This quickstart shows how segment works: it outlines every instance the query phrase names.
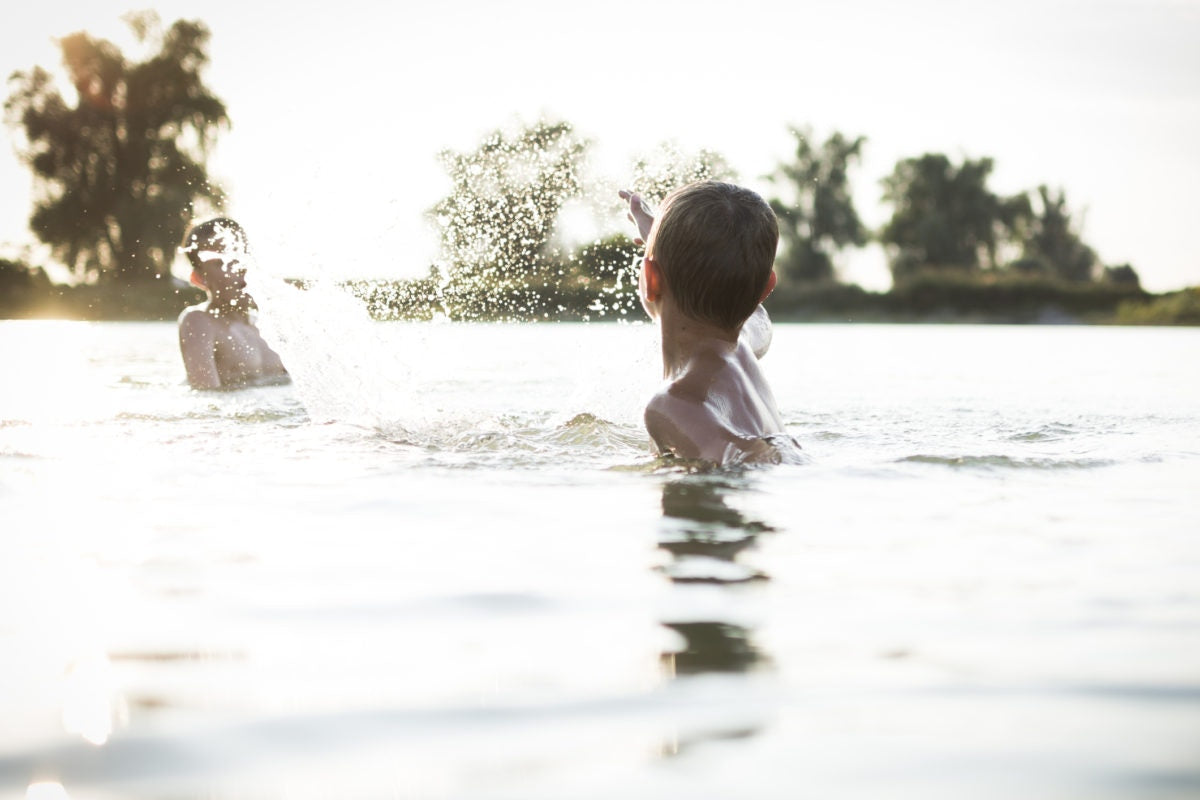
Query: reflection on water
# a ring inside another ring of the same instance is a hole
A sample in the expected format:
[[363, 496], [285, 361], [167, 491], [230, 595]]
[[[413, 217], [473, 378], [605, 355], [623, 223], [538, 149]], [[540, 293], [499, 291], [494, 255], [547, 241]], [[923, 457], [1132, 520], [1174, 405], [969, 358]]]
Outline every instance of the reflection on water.
[[664, 665], [673, 676], [709, 672], [738, 672], [747, 670], [763, 661], [763, 656], [751, 640], [747, 628], [727, 623], [726, 622], [667, 622], [663, 624], [680, 634], [686, 643], [683, 649], [663, 654]]
[[[707, 617], [664, 619], [660, 623], [678, 635], [681, 644], [661, 654], [661, 665], [670, 679], [711, 674], [736, 674], [769, 667], [772, 660], [756, 645], [751, 628], [733, 616], [734, 595], [768, 581], [769, 575], [739, 561], [745, 551], [752, 549], [758, 536], [775, 529], [761, 520], [750, 518], [731, 504], [741, 494], [751, 490], [743, 475], [706, 473], [668, 481], [662, 486], [662, 510], [658, 546], [672, 557], [661, 570], [681, 590], [716, 590], [730, 605], [705, 606], [709, 609]], [[760, 726], [738, 727], [727, 730], [712, 730], [701, 738], [708, 740], [755, 736]], [[677, 756], [690, 742], [674, 742], [663, 751]]]
[[69, 665], [64, 676], [63, 697], [63, 727], [69, 733], [77, 734], [94, 745], [104, 745], [112, 733], [114, 725], [118, 721], [123, 722], [126, 715], [124, 706], [116, 693], [111, 663], [103, 653], [92, 653], [81, 658]]

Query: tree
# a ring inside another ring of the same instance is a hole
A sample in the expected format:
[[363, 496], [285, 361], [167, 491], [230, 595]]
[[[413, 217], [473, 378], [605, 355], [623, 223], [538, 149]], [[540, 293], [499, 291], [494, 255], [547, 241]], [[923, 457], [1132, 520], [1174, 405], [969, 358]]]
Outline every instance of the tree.
[[150, 12], [125, 17], [139, 42], [158, 50], [143, 62], [129, 61], [113, 43], [78, 32], [59, 40], [63, 61], [78, 96], [71, 106], [54, 86], [51, 75], [39, 66], [9, 78], [14, 90], [4, 105], [8, 125], [23, 128], [26, 142], [19, 155], [31, 168], [35, 178], [35, 203], [29, 226], [55, 257], [80, 278], [128, 283], [150, 280], [166, 273], [199, 198], [220, 206], [221, 192], [209, 180], [204, 162], [220, 126], [229, 124], [225, 107], [202, 82], [200, 73], [208, 61], [206, 49], [210, 33], [201, 22], [179, 20], [163, 33], [158, 17]]
[[589, 142], [577, 137], [569, 123], [540, 121], [511, 135], [498, 130], [485, 137], [477, 149], [467, 153], [442, 152], [439, 156], [452, 181], [453, 191], [429, 212], [440, 231], [444, 277], [463, 282], [503, 284], [544, 273], [560, 264], [561, 254], [554, 252], [551, 242], [558, 213], [566, 201], [580, 193], [582, 160]]
[[782, 250], [778, 264], [784, 275], [796, 281], [828, 281], [834, 279], [833, 252], [848, 246], [862, 247], [869, 236], [854, 207], [847, 171], [851, 162], [860, 160], [865, 137], [850, 139], [835, 131], [817, 150], [811, 144], [811, 130], [792, 128], [791, 133], [796, 141], [795, 157], [791, 163], [781, 163], [768, 179], [787, 190], [791, 197], [788, 201], [772, 197], [770, 204], [779, 220]]
[[1029, 205], [1024, 194], [1002, 199], [987, 188], [987, 179], [993, 168], [993, 159], [965, 160], [956, 167], [944, 154], [927, 154], [900, 161], [891, 175], [883, 179], [883, 199], [894, 206], [893, 215], [880, 232], [878, 239], [891, 248], [891, 266], [894, 279], [901, 279], [923, 269], [945, 269], [966, 272], [997, 266], [997, 250]]
[[1031, 207], [1018, 226], [1023, 250], [1021, 262], [1025, 270], [1046, 273], [1070, 282], [1090, 282], [1097, 278], [1098, 259], [1093, 249], [1083, 242], [1066, 207], [1065, 192], [1061, 189], [1054, 196], [1044, 184], [1037, 188], [1038, 209], [1035, 213]]

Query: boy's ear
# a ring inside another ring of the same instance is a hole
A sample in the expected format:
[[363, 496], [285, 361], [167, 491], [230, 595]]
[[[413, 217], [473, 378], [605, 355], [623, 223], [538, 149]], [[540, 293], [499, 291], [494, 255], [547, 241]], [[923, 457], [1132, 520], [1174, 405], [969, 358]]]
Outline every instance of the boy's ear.
[[776, 286], [777, 282], [777, 274], [773, 269], [770, 274], [764, 291], [759, 302], [762, 303], [769, 296]]
[[662, 278], [660, 269], [656, 261], [650, 255], [644, 258], [644, 273], [647, 299], [653, 302], [657, 302], [661, 298], [662, 288]]

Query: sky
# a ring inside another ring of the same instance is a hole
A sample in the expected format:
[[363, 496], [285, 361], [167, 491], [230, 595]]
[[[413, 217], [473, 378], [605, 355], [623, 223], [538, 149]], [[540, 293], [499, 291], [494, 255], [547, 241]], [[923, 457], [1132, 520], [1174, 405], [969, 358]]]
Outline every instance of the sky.
[[[768, 195], [775, 189], [763, 178], [795, 151], [788, 127], [808, 126], [819, 141], [835, 131], [867, 140], [852, 177], [859, 214], [870, 227], [887, 221], [879, 183], [901, 159], [939, 151], [953, 158], [994, 158], [991, 190], [1004, 195], [1045, 185], [1063, 190], [1084, 236], [1105, 264], [1132, 263], [1151, 292], [1200, 285], [1200, 252], [1193, 233], [1200, 209], [1200, 0], [983, 0], [979, 2], [854, 0], [673, 1], [454, 0], [408, 4], [348, 0], [280, 3], [210, 0], [204, 3], [43, 0], [8, 14], [0, 33], [0, 74], [61, 63], [54, 39], [81, 29], [137, 52], [120, 17], [131, 10], [155, 9], [166, 25], [179, 18], [202, 20], [212, 32], [205, 82], [226, 104], [232, 125], [220, 135], [208, 168], [230, 193], [229, 212], [246, 225], [259, 258], [280, 274], [310, 277], [408, 277], [423, 274], [437, 254], [437, 240], [423, 213], [450, 189], [437, 153], [472, 150], [488, 132], [546, 118], [566, 121], [591, 141], [599, 203], [629, 181], [631, 160], [670, 140], [687, 152], [705, 148], [722, 154], [744, 183]], [[15, 132], [0, 130], [0, 248], [30, 244], [30, 175], [14, 154]], [[838, 257], [843, 277], [880, 290], [889, 284], [885, 256], [877, 246]]]

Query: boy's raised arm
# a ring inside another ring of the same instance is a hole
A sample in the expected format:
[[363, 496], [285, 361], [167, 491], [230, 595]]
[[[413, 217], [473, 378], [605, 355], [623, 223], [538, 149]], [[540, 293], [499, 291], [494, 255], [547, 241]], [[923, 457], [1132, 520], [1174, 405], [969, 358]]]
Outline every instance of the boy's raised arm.
[[644, 244], [648, 238], [654, 219], [650, 209], [639, 194], [622, 188], [618, 193], [621, 198], [629, 203], [627, 218], [637, 226], [638, 236], [633, 240], [635, 244]]

